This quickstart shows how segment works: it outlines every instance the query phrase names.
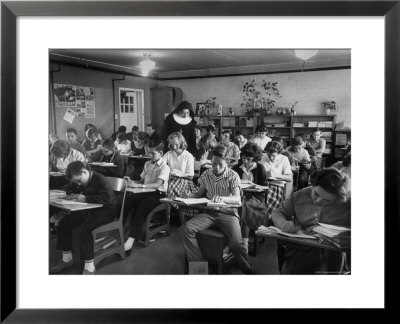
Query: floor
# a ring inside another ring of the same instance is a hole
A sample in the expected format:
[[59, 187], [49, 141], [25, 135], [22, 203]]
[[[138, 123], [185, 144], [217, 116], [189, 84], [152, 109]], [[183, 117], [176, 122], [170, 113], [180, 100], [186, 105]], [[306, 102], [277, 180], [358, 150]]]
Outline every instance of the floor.
[[[113, 255], [101, 261], [96, 268], [96, 274], [101, 275], [105, 275], [109, 274], [116, 275], [118, 274], [125, 275], [155, 274], [184, 275], [184, 252], [179, 233], [179, 221], [173, 218], [171, 220], [171, 232], [169, 236], [158, 234], [155, 241], [151, 243], [146, 248], [140, 243], [136, 241], [131, 255], [123, 260], [117, 255]], [[276, 240], [267, 239], [261, 244], [261, 239], [257, 247], [257, 256], [250, 256], [251, 261], [255, 267], [257, 274], [279, 274], [276, 252]], [[50, 237], [49, 263], [52, 265], [61, 257], [61, 252], [55, 249], [56, 237]], [[60, 274], [80, 274], [81, 270], [82, 264], [77, 264], [72, 268], [66, 270]], [[227, 274], [236, 275], [240, 275], [244, 273], [234, 264], [226, 269]]]

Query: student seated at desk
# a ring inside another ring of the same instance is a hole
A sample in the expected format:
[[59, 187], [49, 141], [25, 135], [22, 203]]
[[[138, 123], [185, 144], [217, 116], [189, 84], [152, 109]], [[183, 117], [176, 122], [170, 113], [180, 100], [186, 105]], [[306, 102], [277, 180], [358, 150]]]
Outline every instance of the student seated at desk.
[[263, 151], [268, 143], [268, 141], [269, 143], [272, 139], [266, 135], [268, 135], [268, 129], [265, 125], [261, 125], [256, 128], [256, 134], [251, 139], [251, 141], [257, 144], [261, 149]]
[[[350, 188], [347, 176], [344, 175], [334, 168], [327, 168], [318, 171], [312, 175], [311, 182], [312, 186], [300, 190], [293, 193], [290, 198], [286, 199], [279, 208], [274, 211], [272, 215], [272, 220], [275, 226], [288, 233], [308, 233], [320, 222], [339, 226], [350, 227], [351, 206], [350, 199]], [[320, 249], [312, 247], [300, 246], [295, 247], [288, 247], [284, 254], [284, 261], [282, 269], [282, 273], [287, 274], [313, 274], [321, 267]], [[335, 255], [330, 254], [328, 258], [330, 266], [337, 267]]]
[[120, 132], [117, 134], [117, 138], [114, 143], [116, 148], [120, 153], [124, 154], [128, 154], [131, 150], [131, 143], [127, 138], [127, 136], [125, 132]]
[[[212, 227], [216, 227], [222, 231], [229, 241], [229, 247], [243, 272], [247, 274], [254, 274], [254, 268], [250, 261], [244, 244], [242, 240], [238, 211], [236, 207], [229, 207], [216, 210], [208, 210], [195, 216], [182, 225], [182, 231], [183, 243], [186, 255], [188, 261], [203, 261], [203, 256], [196, 238], [197, 232]], [[234, 203], [241, 204], [241, 198], [240, 179], [237, 173], [228, 167], [227, 158], [228, 149], [222, 145], [217, 145], [214, 149], [212, 154], [212, 168], [204, 172], [200, 177], [198, 181], [199, 187], [197, 192], [189, 194], [183, 193], [180, 197], [187, 198], [199, 198], [206, 197], [216, 202]]]
[[[187, 143], [183, 135], [179, 132], [175, 132], [170, 134], [167, 139], [169, 144], [168, 146], [170, 150], [164, 154], [163, 158], [169, 167], [171, 171], [177, 171], [185, 173], [189, 177], [193, 178], [194, 174], [194, 158], [192, 154], [187, 151]], [[180, 195], [183, 191], [194, 192], [194, 185], [192, 179], [173, 177], [169, 183], [168, 198], [172, 199]]]
[[84, 128], [84, 132], [86, 135], [87, 130], [91, 128], [92, 128], [97, 131], [97, 136], [96, 140], [98, 140], [102, 142], [103, 140], [101, 135], [96, 126], [90, 123], [86, 124], [85, 124]]
[[146, 125], [146, 132], [149, 136], [149, 141], [159, 141], [160, 139], [160, 138], [159, 134], [155, 131], [154, 126], [150, 123]]
[[90, 156], [97, 152], [99, 149], [98, 145], [102, 145], [102, 140], [98, 140], [98, 132], [96, 128], [89, 128], [86, 132], [86, 138], [82, 144], [85, 148], [88, 156]]
[[227, 154], [226, 158], [228, 162], [228, 167], [232, 167], [238, 164], [240, 157], [240, 150], [237, 145], [232, 142], [233, 136], [231, 131], [229, 130], [224, 130], [222, 133], [222, 138], [220, 144], [221, 144], [227, 148]]
[[209, 134], [205, 134], [200, 140], [199, 145], [199, 149], [197, 152], [195, 159], [199, 166], [199, 175], [201, 175], [205, 170], [211, 166], [212, 151], [214, 147], [218, 144], [216, 139], [214, 135]]
[[351, 151], [344, 156], [344, 157], [342, 161], [338, 161], [331, 166], [339, 170], [344, 174], [351, 178]]
[[66, 131], [66, 137], [70, 145], [70, 147], [82, 153], [85, 158], [87, 154], [86, 151], [86, 150], [84, 147], [78, 140], [77, 132], [75, 128], [68, 128]]
[[116, 139], [117, 141], [117, 137], [119, 133], [125, 133], [128, 139], [128, 135], [126, 133], [126, 126], [122, 125], [118, 128], [117, 132], [114, 132], [111, 137], [115, 143]]
[[293, 163], [292, 167], [298, 167], [298, 171], [297, 190], [301, 189], [308, 186], [309, 174], [309, 170], [311, 166], [311, 159], [307, 150], [304, 149], [304, 142], [301, 136], [296, 136], [293, 140], [291, 146], [287, 147], [287, 151], [292, 157]]
[[108, 177], [117, 177], [122, 178], [125, 174], [125, 160], [116, 149], [113, 140], [110, 138], [105, 140], [103, 144], [100, 146], [100, 150], [95, 153], [90, 157], [88, 158], [88, 162], [100, 162], [113, 163], [117, 167], [112, 167], [92, 166], [92, 168], [95, 168], [96, 172], [100, 173]]
[[61, 172], [65, 171], [70, 163], [74, 161], [80, 161], [86, 163], [85, 158], [82, 153], [70, 147], [70, 145], [67, 141], [63, 140], [56, 140], [53, 144], [50, 150], [51, 153], [50, 158], [50, 165], [51, 171], [61, 171]]
[[[242, 160], [242, 165], [237, 165], [232, 169], [238, 173], [240, 180], [247, 180], [255, 184], [264, 186], [268, 186], [267, 178], [267, 174], [265, 169], [263, 165], [258, 162], [261, 160], [262, 154], [261, 148], [256, 144], [252, 142], [248, 142], [241, 150]], [[241, 228], [242, 235], [246, 250], [248, 250], [249, 234], [250, 229], [243, 221]], [[264, 203], [265, 203], [265, 193], [255, 194], [250, 195], [255, 197]]]
[[272, 141], [267, 144], [266, 148], [266, 152], [263, 156], [261, 160], [267, 172], [267, 176], [268, 178], [272, 177], [278, 180], [282, 180], [286, 182], [286, 189], [285, 196], [289, 197], [292, 191], [293, 187], [293, 175], [291, 167], [289, 160], [287, 156], [283, 154], [284, 150], [282, 144], [276, 141]]
[[124, 245], [125, 250], [128, 256], [132, 249], [134, 241], [141, 238], [143, 234], [143, 227], [147, 216], [150, 211], [160, 204], [159, 199], [164, 197], [167, 190], [170, 169], [162, 157], [164, 149], [164, 143], [160, 140], [157, 142], [150, 142], [149, 149], [149, 154], [151, 157], [151, 161], [147, 161], [144, 166], [140, 181], [131, 181], [129, 178], [129, 186], [136, 188], [151, 188], [156, 189], [156, 191], [143, 194], [134, 194], [133, 197], [128, 197], [126, 200], [126, 210], [131, 210], [127, 213], [130, 215], [129, 223], [129, 236]]
[[94, 244], [92, 232], [95, 228], [108, 223], [114, 219], [116, 211], [116, 198], [110, 184], [104, 176], [93, 171], [80, 161], [70, 162], [67, 168], [66, 173], [67, 178], [70, 182], [70, 186], [67, 189], [68, 199], [73, 199], [77, 201], [90, 203], [103, 204], [101, 208], [78, 211], [69, 214], [60, 220], [57, 231], [57, 241], [56, 248], [62, 251], [62, 258], [55, 265], [50, 268], [50, 273], [58, 273], [73, 266], [74, 262], [72, 252], [72, 233], [74, 229], [80, 226], [79, 238], [81, 259], [85, 261], [84, 269], [82, 274], [95, 274], [94, 259]]
[[133, 153], [134, 156], [142, 155], [146, 155], [147, 157], [148, 153], [149, 137], [147, 133], [143, 132], [138, 132], [137, 137], [137, 146], [135, 143], [134, 147], [131, 142], [131, 149]]

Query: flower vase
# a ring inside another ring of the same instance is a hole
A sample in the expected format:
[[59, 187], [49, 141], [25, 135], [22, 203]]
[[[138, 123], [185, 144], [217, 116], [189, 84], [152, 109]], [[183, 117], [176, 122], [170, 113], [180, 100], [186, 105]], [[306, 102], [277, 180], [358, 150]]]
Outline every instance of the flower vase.
[[331, 109], [330, 108], [326, 108], [326, 114], [329, 115], [331, 114]]

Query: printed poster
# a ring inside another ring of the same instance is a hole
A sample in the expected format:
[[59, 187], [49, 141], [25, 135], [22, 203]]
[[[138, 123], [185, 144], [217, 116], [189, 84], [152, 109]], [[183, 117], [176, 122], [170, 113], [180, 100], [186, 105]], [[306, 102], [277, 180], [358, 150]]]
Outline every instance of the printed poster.
[[66, 111], [63, 119], [69, 123], [72, 124], [73, 121], [75, 116], [76, 116], [76, 112], [71, 108], [67, 108], [67, 110]]
[[60, 84], [54, 84], [54, 100], [56, 108], [63, 108], [68, 107], [72, 108], [76, 112], [74, 117], [83, 118], [95, 118], [95, 97], [94, 88], [90, 87], [86, 87], [70, 85]]
[[74, 86], [68, 85], [58, 84], [54, 84], [54, 97], [55, 107], [58, 108], [72, 107], [76, 107], [76, 90]]
[[95, 108], [94, 101], [86, 101], [86, 118], [95, 118]]

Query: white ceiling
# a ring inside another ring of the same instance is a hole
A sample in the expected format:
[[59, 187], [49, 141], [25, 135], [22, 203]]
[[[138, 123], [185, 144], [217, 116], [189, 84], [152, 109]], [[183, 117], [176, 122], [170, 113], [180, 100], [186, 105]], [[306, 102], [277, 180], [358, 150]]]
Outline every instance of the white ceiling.
[[262, 73], [316, 69], [324, 69], [346, 67], [351, 67], [351, 49], [319, 49], [317, 54], [305, 62], [295, 56], [293, 49], [50, 49], [50, 61], [62, 63], [76, 64], [141, 75], [139, 63], [144, 59], [143, 53], [151, 54], [151, 58], [156, 64], [151, 76], [160, 79], [196, 77], [217, 75]]

